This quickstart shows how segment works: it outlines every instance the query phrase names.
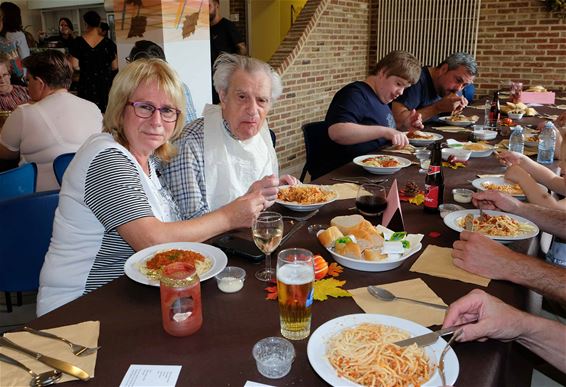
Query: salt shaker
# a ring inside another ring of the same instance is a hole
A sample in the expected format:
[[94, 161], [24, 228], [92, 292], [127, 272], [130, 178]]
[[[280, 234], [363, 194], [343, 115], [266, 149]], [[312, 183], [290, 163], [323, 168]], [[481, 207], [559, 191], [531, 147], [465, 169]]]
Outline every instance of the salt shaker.
[[168, 333], [174, 336], [187, 336], [192, 334], [199, 330], [202, 325], [202, 311], [200, 281], [197, 273], [195, 267], [187, 263], [181, 262], [177, 262], [168, 265], [163, 269], [160, 281], [160, 290], [162, 317], [163, 328]]

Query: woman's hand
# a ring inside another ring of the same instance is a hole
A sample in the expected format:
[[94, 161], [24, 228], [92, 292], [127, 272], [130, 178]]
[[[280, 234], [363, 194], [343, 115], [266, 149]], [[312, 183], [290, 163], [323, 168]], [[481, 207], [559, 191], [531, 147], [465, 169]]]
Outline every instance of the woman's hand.
[[515, 165], [519, 165], [524, 156], [525, 155], [515, 152], [507, 151], [503, 151], [497, 155], [497, 157], [502, 164], [508, 166]]

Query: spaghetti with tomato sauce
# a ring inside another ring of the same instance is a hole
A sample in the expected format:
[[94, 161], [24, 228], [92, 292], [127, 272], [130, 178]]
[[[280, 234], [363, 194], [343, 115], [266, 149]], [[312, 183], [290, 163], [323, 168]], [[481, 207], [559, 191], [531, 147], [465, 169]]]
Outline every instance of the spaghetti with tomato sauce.
[[212, 266], [212, 261], [207, 257], [200, 253], [191, 250], [172, 249], [163, 251], [157, 253], [142, 263], [140, 270], [143, 274], [152, 279], [160, 279], [162, 269], [169, 264], [179, 262], [188, 263], [194, 267], [198, 275], [201, 275], [207, 272]]

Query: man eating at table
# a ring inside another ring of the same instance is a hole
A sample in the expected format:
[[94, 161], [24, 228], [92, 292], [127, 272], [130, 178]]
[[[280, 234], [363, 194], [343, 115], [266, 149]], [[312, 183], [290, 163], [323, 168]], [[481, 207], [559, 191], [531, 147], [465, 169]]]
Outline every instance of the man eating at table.
[[449, 56], [436, 67], [426, 66], [422, 67], [419, 80], [407, 89], [405, 93], [392, 103], [392, 109], [398, 127], [402, 129], [410, 129], [412, 125], [413, 110], [415, 109], [422, 117], [423, 122], [433, 119], [440, 113], [458, 113], [466, 107], [469, 101], [460, 93], [465, 86], [472, 83], [477, 73], [477, 65], [474, 58], [467, 53], [459, 52]]
[[267, 123], [265, 119], [272, 105], [282, 93], [280, 76], [267, 64], [254, 58], [233, 54], [222, 54], [215, 60], [213, 81], [220, 98], [220, 105], [206, 105], [203, 117], [192, 122], [185, 127], [176, 143], [178, 154], [165, 168], [162, 176], [176, 200], [185, 219], [191, 219], [223, 206], [248, 192], [260, 191], [266, 200], [265, 209], [275, 202], [279, 184], [295, 184], [299, 181], [288, 174], [278, 179], [278, 165], [277, 158]]
[[[336, 93], [328, 109], [325, 120], [328, 126], [328, 134], [331, 140], [338, 144], [342, 145], [340, 153], [331, 156], [341, 158], [345, 162], [351, 161], [354, 157], [368, 153], [389, 142], [396, 146], [402, 147], [408, 144], [408, 139], [406, 135], [396, 129], [396, 124], [391, 110], [388, 104], [401, 95], [405, 89], [418, 80], [420, 69], [420, 62], [416, 57], [406, 51], [393, 51], [380, 60], [374, 69], [364, 81], [356, 81], [345, 86]], [[413, 110], [408, 120], [412, 128], [419, 129], [423, 128], [420, 115]]]

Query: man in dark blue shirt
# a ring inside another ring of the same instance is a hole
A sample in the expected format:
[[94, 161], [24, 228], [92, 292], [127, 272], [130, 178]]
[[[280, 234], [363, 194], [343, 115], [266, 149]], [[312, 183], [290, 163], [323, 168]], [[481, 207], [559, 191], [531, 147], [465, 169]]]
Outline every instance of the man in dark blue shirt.
[[[402, 147], [408, 144], [408, 139], [405, 134], [395, 129], [396, 125], [392, 112], [388, 104], [403, 93], [404, 89], [417, 82], [420, 71], [420, 61], [407, 51], [393, 51], [380, 60], [371, 74], [363, 81], [358, 81], [348, 84], [336, 93], [327, 111], [326, 120], [328, 127], [328, 134], [331, 140], [340, 145], [341, 153], [333, 156], [342, 158], [344, 162], [351, 161], [354, 157], [368, 153], [389, 142], [394, 145]], [[412, 128], [419, 129], [423, 127], [419, 114], [414, 111], [410, 119]]]
[[459, 113], [468, 103], [467, 99], [459, 94], [465, 86], [472, 83], [477, 73], [477, 65], [473, 57], [466, 53], [459, 52], [452, 54], [436, 67], [423, 67], [418, 82], [407, 89], [403, 95], [393, 102], [392, 109], [398, 128], [405, 129], [410, 127], [412, 112], [415, 108], [421, 115], [424, 122], [434, 118], [441, 113]]

